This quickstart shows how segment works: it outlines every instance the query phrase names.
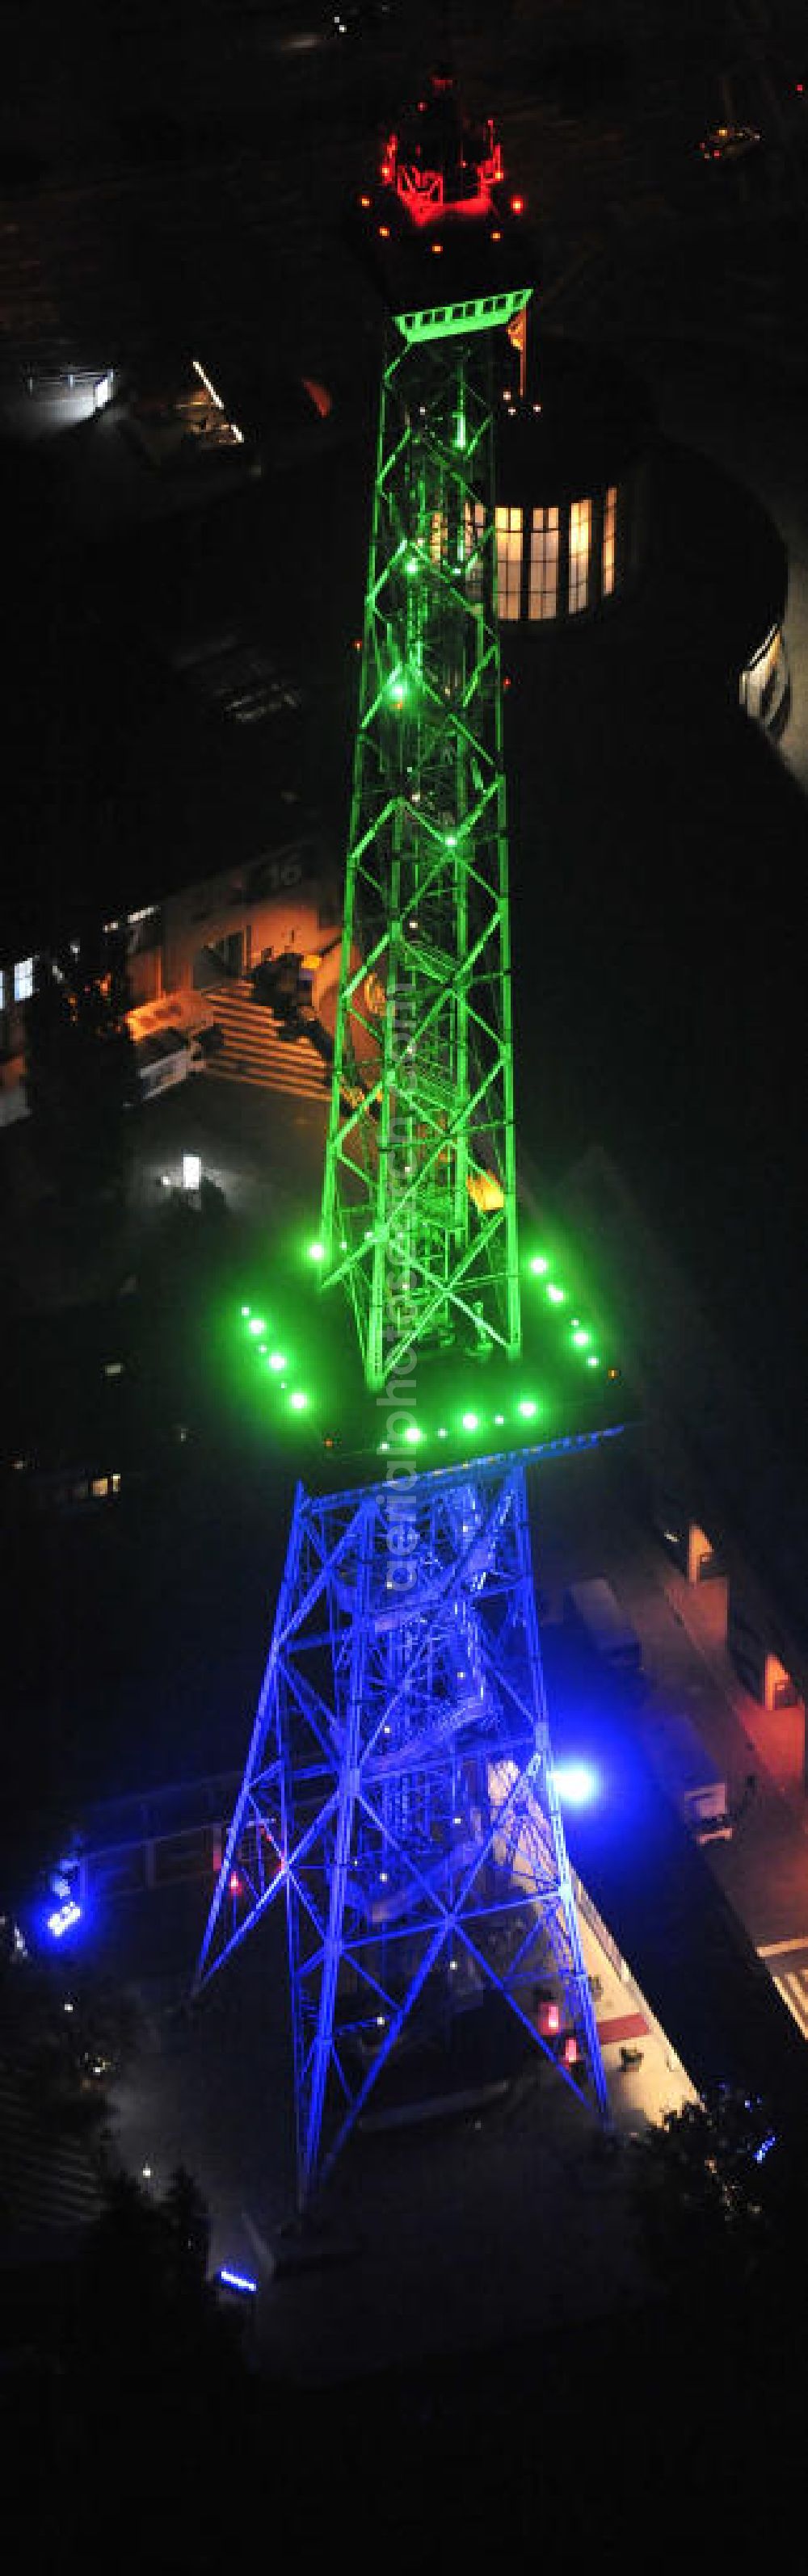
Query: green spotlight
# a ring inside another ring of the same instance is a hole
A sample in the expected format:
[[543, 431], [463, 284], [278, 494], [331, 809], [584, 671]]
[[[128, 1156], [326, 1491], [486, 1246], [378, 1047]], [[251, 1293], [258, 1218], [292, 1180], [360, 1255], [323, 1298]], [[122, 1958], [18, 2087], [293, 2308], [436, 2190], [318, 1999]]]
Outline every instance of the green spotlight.
[[298, 1412], [306, 1409], [308, 1402], [307, 1395], [301, 1391], [295, 1391], [289, 1397], [290, 1408]]
[[583, 1328], [579, 1328], [573, 1332], [572, 1338], [575, 1346], [582, 1349], [587, 1348], [591, 1340], [591, 1336], [587, 1330]]
[[519, 1415], [524, 1419], [531, 1419], [536, 1416], [537, 1408], [535, 1401], [531, 1399], [521, 1400], [518, 1406]]
[[242, 1319], [248, 1319], [250, 1316], [251, 1310], [248, 1304], [242, 1304], [241, 1309], [241, 1315]]
[[313, 1262], [318, 1263], [322, 1262], [325, 1257], [325, 1247], [321, 1241], [315, 1241], [309, 1247], [309, 1257]]
[[253, 1317], [249, 1324], [250, 1333], [254, 1336], [262, 1336], [266, 1330], [266, 1325], [264, 1319]]
[[447, 1431], [445, 1427], [440, 1427], [438, 1430], [438, 1438], [444, 1441], [447, 1437]]
[[600, 1364], [598, 1356], [595, 1354], [590, 1354], [587, 1359], [587, 1366], [590, 1368], [597, 1368]]
[[545, 1276], [549, 1268], [549, 1261], [543, 1256], [537, 1255], [531, 1258], [529, 1266], [531, 1273], [535, 1276]]
[[496, 1427], [503, 1427], [505, 1418], [501, 1413], [497, 1413], [494, 1418]]
[[413, 1445], [419, 1442], [423, 1436], [419, 1427], [415, 1423], [406, 1426], [404, 1433], [404, 1440], [410, 1444]]
[[549, 1301], [556, 1305], [565, 1302], [565, 1292], [558, 1286], [553, 1283], [548, 1283], [546, 1291]]
[[278, 1373], [284, 1369], [287, 1364], [285, 1356], [274, 1350], [269, 1356], [268, 1364], [272, 1371]]
[[478, 1417], [475, 1412], [468, 1411], [463, 1414], [462, 1419], [462, 1426], [465, 1431], [475, 1431], [478, 1427]]

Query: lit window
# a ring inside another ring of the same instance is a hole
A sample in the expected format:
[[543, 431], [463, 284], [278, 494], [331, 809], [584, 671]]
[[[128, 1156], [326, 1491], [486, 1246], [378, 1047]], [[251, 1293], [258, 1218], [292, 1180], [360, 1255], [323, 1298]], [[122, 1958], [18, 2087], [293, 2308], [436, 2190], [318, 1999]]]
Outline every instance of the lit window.
[[91, 1487], [92, 1497], [96, 1499], [106, 1498], [107, 1494], [108, 1486], [106, 1475], [92, 1478]]
[[498, 594], [498, 613], [501, 620], [518, 620], [520, 613], [522, 554], [522, 508], [501, 504], [496, 509], [495, 519], [497, 547]]
[[110, 1490], [113, 1496], [119, 1494], [121, 1480], [120, 1473], [115, 1472], [111, 1475], [110, 1482]]
[[617, 487], [611, 486], [606, 491], [604, 509], [602, 557], [602, 594], [605, 598], [614, 591], [615, 581], [616, 507]]
[[568, 607], [571, 615], [582, 610], [588, 605], [591, 534], [591, 503], [589, 499], [572, 502], [570, 513]]
[[529, 618], [533, 620], [554, 618], [557, 612], [559, 533], [559, 509], [555, 508], [534, 508], [532, 514], [529, 597]]
[[468, 596], [471, 601], [478, 602], [482, 599], [483, 585], [483, 568], [482, 551], [485, 535], [486, 513], [483, 501], [467, 501], [464, 506], [464, 551], [467, 561], [466, 583]]
[[740, 701], [748, 715], [765, 725], [780, 704], [787, 679], [787, 664], [783, 637], [779, 627], [774, 625], [740, 676]]
[[433, 511], [431, 515], [430, 536], [430, 559], [433, 564], [439, 564], [445, 557], [448, 546], [448, 523], [446, 514], [439, 511]]
[[14, 1002], [22, 1002], [32, 997], [33, 991], [34, 962], [32, 956], [14, 965]]
[[5, 1009], [5, 971], [0, 967], [0, 1013]]

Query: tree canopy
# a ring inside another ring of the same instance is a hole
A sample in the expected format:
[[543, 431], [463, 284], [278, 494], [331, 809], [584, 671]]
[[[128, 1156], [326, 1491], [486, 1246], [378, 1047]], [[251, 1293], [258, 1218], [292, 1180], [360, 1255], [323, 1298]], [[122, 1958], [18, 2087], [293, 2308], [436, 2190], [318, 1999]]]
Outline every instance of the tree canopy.
[[637, 2169], [637, 2207], [648, 2253], [657, 2276], [687, 2307], [700, 2306], [708, 2291], [730, 2307], [734, 2299], [779, 2294], [784, 2276], [795, 2282], [795, 2265], [804, 2263], [806, 2193], [804, 2140], [775, 2133], [765, 2102], [722, 2085], [712, 2099], [685, 2104], [679, 2114], [668, 2113], [642, 2144]]

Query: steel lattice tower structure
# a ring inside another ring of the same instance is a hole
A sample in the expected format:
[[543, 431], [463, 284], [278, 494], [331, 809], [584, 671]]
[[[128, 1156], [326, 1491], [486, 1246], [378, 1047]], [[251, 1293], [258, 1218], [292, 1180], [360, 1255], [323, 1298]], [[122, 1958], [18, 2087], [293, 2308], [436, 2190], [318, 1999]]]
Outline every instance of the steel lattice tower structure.
[[383, 368], [331, 1104], [321, 1219], [324, 1286], [348, 1288], [368, 1385], [380, 1389], [416, 1342], [518, 1354], [520, 1348], [507, 837], [496, 597], [491, 337], [525, 310], [530, 289], [517, 288], [396, 316]]
[[[490, 123], [474, 133], [461, 123], [445, 76], [409, 131], [385, 145], [380, 190], [361, 199], [382, 264], [390, 321], [383, 368], [332, 1097], [317, 1257], [324, 1286], [350, 1293], [361, 1363], [352, 1434], [379, 1465], [377, 1394], [408, 1379], [414, 1352], [514, 1359], [520, 1349], [506, 816], [501, 737], [490, 348], [496, 330], [522, 338], [530, 290], [501, 198], [501, 159]], [[606, 2088], [553, 1771], [529, 1543], [524, 1458], [578, 1445], [569, 1439], [418, 1475], [404, 1453], [390, 1460], [385, 1482], [317, 1498], [298, 1485], [286, 1565], [248, 1759], [202, 1947], [196, 1984], [202, 1987], [277, 1903], [287, 1908], [300, 2204], [305, 2205], [352, 2130], [398, 2042], [431, 2043], [484, 1997], [495, 1996], [570, 2087], [606, 2116]], [[542, 1998], [554, 2016], [555, 2046], [540, 2025]]]
[[[508, 1457], [323, 1498], [297, 1493], [284, 1579], [240, 1797], [234, 1814], [200, 1959], [200, 1983], [224, 1963], [272, 1904], [285, 1901], [288, 1917], [300, 2203], [326, 2175], [401, 2037], [433, 2041], [459, 2011], [494, 1991], [573, 2090], [606, 2110], [606, 2089], [554, 1778], [539, 1643], [522, 1458]], [[536, 2027], [540, 1993], [559, 1998], [560, 2042], [553, 2048]]]

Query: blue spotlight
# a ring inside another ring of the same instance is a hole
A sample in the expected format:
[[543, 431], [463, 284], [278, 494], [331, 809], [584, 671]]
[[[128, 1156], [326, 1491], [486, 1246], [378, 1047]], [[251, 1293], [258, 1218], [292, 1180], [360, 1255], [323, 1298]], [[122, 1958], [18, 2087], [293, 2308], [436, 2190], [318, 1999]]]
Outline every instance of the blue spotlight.
[[756, 2164], [762, 2163], [771, 2149], [776, 2143], [776, 2133], [770, 2132], [765, 2137], [755, 2152], [754, 2157]]
[[68, 1899], [47, 1916], [47, 1930], [55, 1940], [59, 1940], [79, 1922], [82, 1911], [81, 1906], [74, 1899]]
[[573, 1807], [580, 1807], [589, 1804], [596, 1794], [597, 1784], [596, 1774], [590, 1766], [582, 1762], [571, 1762], [554, 1767], [553, 1780], [560, 1803]]
[[227, 2268], [221, 2267], [218, 2276], [221, 2285], [243, 2294], [257, 2294], [257, 2282], [248, 2276], [241, 2275]]

